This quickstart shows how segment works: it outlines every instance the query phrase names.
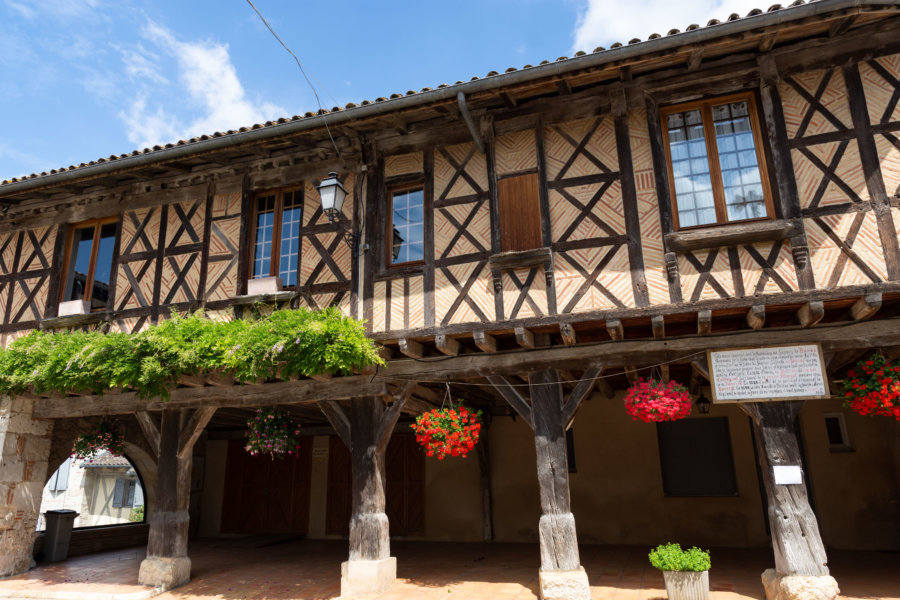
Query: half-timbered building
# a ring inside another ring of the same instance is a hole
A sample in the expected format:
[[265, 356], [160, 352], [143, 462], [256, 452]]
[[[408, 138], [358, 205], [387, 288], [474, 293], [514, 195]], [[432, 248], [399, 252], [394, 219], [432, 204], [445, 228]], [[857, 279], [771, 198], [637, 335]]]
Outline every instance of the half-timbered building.
[[[344, 592], [384, 590], [396, 574], [389, 539], [537, 541], [543, 597], [586, 598], [587, 578], [579, 563], [578, 543], [685, 544], [774, 547], [777, 576], [813, 577], [833, 597], [825, 548], [900, 550], [900, 436], [895, 422], [850, 413], [836, 397], [807, 401], [714, 405], [682, 422], [657, 425], [631, 421], [622, 407], [622, 391], [639, 377], [674, 379], [689, 385], [694, 398], [709, 394], [708, 350], [804, 344], [819, 345], [832, 386], [858, 358], [879, 349], [892, 358], [900, 353], [900, 5], [894, 0], [801, 0], [772, 8], [518, 69], [208, 135], [0, 183], [0, 331], [4, 344], [33, 329], [88, 327], [135, 333], [175, 311], [203, 310], [219, 319], [239, 318], [258, 309], [334, 306], [365, 323], [388, 365], [356, 376], [240, 384], [203, 376], [181, 382], [168, 401], [145, 401], [126, 391], [99, 396], [7, 397], [0, 400], [0, 576], [28, 569], [42, 486], [69, 452], [74, 435], [107, 414], [127, 425], [128, 454], [145, 483], [149, 539], [140, 581], [171, 588], [189, 579], [188, 537], [287, 531], [313, 537], [350, 536], [349, 559], [340, 570]], [[475, 457], [441, 462], [423, 457], [409, 433], [409, 419], [449, 398], [484, 410], [485, 432]], [[299, 458], [278, 462], [252, 460], [243, 450], [243, 424], [255, 407], [279, 405], [302, 421], [308, 437]], [[333, 172], [348, 195], [339, 213], [324, 211], [319, 186]], [[802, 465], [804, 484], [787, 486], [773, 479], [771, 466]]]

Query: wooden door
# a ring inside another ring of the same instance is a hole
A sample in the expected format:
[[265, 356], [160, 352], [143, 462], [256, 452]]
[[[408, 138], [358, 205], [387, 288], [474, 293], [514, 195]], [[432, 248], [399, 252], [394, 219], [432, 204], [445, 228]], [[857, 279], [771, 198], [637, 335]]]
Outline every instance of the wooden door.
[[[424, 533], [424, 455], [416, 443], [413, 434], [395, 434], [391, 438], [386, 451], [386, 479], [385, 483], [386, 513], [390, 522], [390, 535], [395, 536], [405, 536]], [[336, 435], [330, 438], [326, 520], [326, 533], [347, 536], [349, 532], [349, 523], [352, 511], [351, 482], [351, 454]]]
[[312, 438], [301, 444], [300, 454], [296, 457], [277, 459], [250, 455], [244, 448], [246, 440], [233, 440], [229, 442], [227, 458], [221, 529], [223, 533], [283, 533], [304, 534], [308, 532], [309, 510], [309, 492], [311, 477], [311, 456]]

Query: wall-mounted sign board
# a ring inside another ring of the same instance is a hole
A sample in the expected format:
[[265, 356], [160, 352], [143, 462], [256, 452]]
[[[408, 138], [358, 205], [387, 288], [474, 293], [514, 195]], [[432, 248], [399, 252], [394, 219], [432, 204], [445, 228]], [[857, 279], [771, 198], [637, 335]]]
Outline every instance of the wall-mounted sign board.
[[719, 403], [799, 400], [825, 398], [830, 395], [821, 347], [817, 344], [775, 346], [708, 351], [707, 356], [710, 373], [713, 402]]

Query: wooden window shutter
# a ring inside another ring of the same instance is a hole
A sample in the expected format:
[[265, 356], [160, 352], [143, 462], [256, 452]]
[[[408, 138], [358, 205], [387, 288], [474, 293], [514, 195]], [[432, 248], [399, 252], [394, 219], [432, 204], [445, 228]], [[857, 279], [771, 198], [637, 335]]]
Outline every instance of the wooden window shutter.
[[127, 496], [124, 505], [127, 507], [133, 507], [135, 497], [136, 481], [128, 481], [128, 487]]
[[50, 486], [50, 491], [63, 491], [67, 489], [69, 475], [71, 463], [71, 457], [62, 463], [51, 479]]
[[122, 479], [116, 479], [115, 485], [112, 506], [117, 508], [122, 507], [123, 503], [123, 499], [125, 491], [125, 486], [126, 480]]
[[501, 247], [502, 252], [531, 250], [543, 246], [541, 228], [539, 184], [537, 172], [505, 178], [498, 180], [498, 206]]

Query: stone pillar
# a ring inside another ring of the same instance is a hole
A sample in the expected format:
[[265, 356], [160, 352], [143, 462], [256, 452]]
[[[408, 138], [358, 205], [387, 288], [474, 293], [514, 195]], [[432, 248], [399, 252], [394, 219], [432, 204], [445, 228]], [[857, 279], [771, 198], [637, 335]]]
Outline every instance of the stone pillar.
[[182, 456], [178, 453], [182, 414], [179, 410], [168, 409], [163, 411], [159, 431], [156, 495], [155, 505], [150, 507], [148, 516], [149, 528], [147, 556], [140, 565], [139, 583], [163, 589], [170, 589], [190, 582], [191, 561], [187, 553], [192, 454], [189, 450]]
[[379, 426], [383, 423], [384, 401], [378, 397], [351, 399], [350, 430], [350, 449], [352, 461], [352, 513], [349, 531], [349, 560], [341, 565], [341, 597], [352, 597], [357, 594], [385, 592], [396, 579], [396, 558], [390, 556], [389, 523], [385, 510], [385, 452], [390, 430], [385, 439], [379, 439]]
[[25, 572], [30, 568], [43, 488], [46, 483], [53, 421], [32, 418], [33, 400], [3, 396], [0, 399], [0, 578]]
[[541, 559], [541, 568], [539, 576], [540, 596], [543, 600], [590, 600], [590, 590], [587, 575], [580, 562], [574, 515], [571, 513], [565, 429], [564, 400], [558, 374], [555, 370], [529, 374], [529, 381], [542, 514], [539, 524], [539, 535]]
[[793, 426], [803, 402], [748, 403], [741, 406], [752, 417], [758, 452], [768, 503], [768, 511], [776, 568], [766, 570], [761, 576], [768, 600], [834, 600], [839, 594], [837, 582], [830, 576], [825, 549], [820, 534], [816, 517], [809, 503], [804, 473], [800, 484], [780, 484], [775, 481], [774, 466], [802, 466], [800, 447]]

